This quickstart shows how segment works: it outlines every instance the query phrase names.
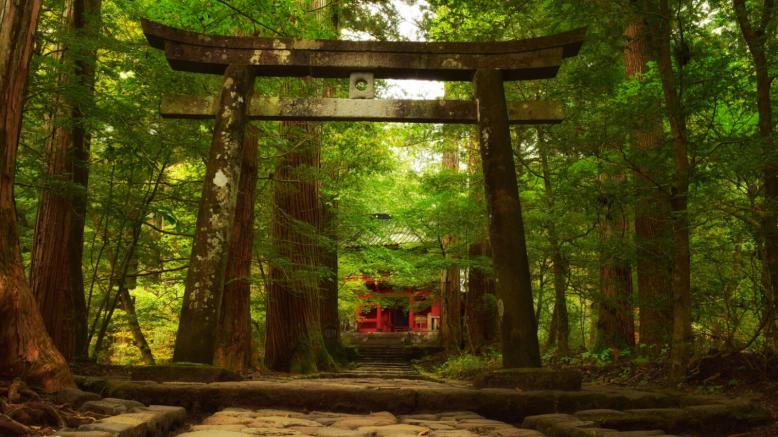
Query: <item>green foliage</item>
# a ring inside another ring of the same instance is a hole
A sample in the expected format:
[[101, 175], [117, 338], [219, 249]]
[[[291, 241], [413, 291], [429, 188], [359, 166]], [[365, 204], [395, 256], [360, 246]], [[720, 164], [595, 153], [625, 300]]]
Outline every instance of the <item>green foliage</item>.
[[463, 354], [450, 357], [442, 364], [435, 369], [435, 373], [446, 379], [471, 379], [476, 376], [483, 373], [500, 368], [501, 366], [502, 357], [500, 353], [494, 350], [489, 350], [482, 355]]
[[[42, 189], [73, 190], [77, 188], [46, 177], [46, 145], [52, 125], [73, 123], [73, 119], [52, 120], [53, 104], [64, 96], [88, 101], [84, 87], [60, 86], [57, 79], [73, 70], [59, 61], [59, 45], [98, 49], [96, 95], [82, 123], [92, 135], [84, 266], [90, 326], [97, 334], [121, 284], [130, 283], [140, 324], [158, 361], [170, 359], [213, 122], [159, 118], [159, 97], [164, 94], [212, 95], [220, 88], [220, 77], [173, 72], [160, 51], [147, 46], [138, 22], [143, 17], [195, 31], [223, 34], [333, 38], [339, 36], [301, 1], [119, 0], [103, 3], [101, 37], [86, 40], [63, 30], [64, 1], [48, 2], [42, 16], [26, 104], [15, 195], [23, 256], [29, 266], [39, 193]], [[510, 100], [557, 99], [565, 105], [566, 121], [558, 125], [513, 127], [511, 131], [522, 202], [540, 336], [548, 336], [554, 303], [553, 258], [556, 249], [564, 260], [572, 349], [591, 348], [594, 306], [600, 299], [600, 260], [611, 256], [635, 263], [634, 231], [630, 226], [621, 244], [603, 244], [596, 231], [604, 198], [623, 206], [630, 220], [635, 214], [634, 170], [640, 166], [669, 170], [653, 183], [666, 191], [672, 174], [669, 131], [661, 105], [662, 87], [654, 64], [638, 79], [626, 79], [623, 62], [624, 28], [634, 17], [629, 2], [428, 0], [422, 27], [430, 41], [487, 41], [532, 37], [588, 25], [587, 39], [578, 56], [565, 61], [556, 80], [505, 83]], [[473, 127], [358, 123], [326, 123], [320, 131], [322, 165], [302, 176], [318, 179], [322, 204], [338, 212], [334, 231], [321, 236], [316, 228], [300, 228], [339, 253], [337, 272], [323, 266], [303, 273], [318, 278], [336, 276], [339, 280], [340, 314], [344, 323], [353, 320], [357, 299], [367, 291], [362, 282], [339, 279], [364, 275], [383, 277], [394, 287], [438, 289], [441, 270], [449, 267], [490, 269], [489, 258], [469, 256], [469, 245], [486, 237], [486, 214]], [[763, 242], [759, 237], [762, 203], [761, 165], [765, 158], [757, 133], [757, 113], [752, 63], [728, 2], [717, 0], [701, 5], [684, 0], [676, 3], [674, 45], [689, 45], [689, 62], [676, 68], [692, 145], [689, 157], [692, 164], [690, 202], [694, 324], [698, 350], [741, 347], [760, 329], [769, 298], [764, 287]], [[252, 317], [256, 344], [263, 342], [268, 265], [289, 263], [273, 251], [270, 239], [272, 207], [271, 179], [277, 160], [288, 149], [278, 123], [262, 122], [259, 126], [259, 160], [252, 281]], [[398, 39], [396, 4], [388, 0], [334, 2], [340, 27], [354, 33], [365, 32], [379, 39]], [[138, 363], [124, 311], [119, 307], [107, 330], [113, 345], [100, 356], [114, 362]], [[497, 353], [457, 356], [439, 369], [446, 377], [458, 377], [497, 365]], [[657, 153], [646, 154], [637, 149], [633, 131], [656, 121], [665, 124]], [[301, 84], [278, 79], [258, 79], [257, 94], [304, 91]], [[473, 91], [470, 83], [447, 83], [446, 99], [470, 99]], [[384, 241], [394, 239], [397, 228], [414, 239], [400, 244], [363, 245], [365, 236]], [[771, 76], [776, 76], [776, 25], [768, 29]], [[602, 364], [612, 361], [612, 349], [584, 353], [581, 359]], [[454, 151], [459, 161], [458, 171], [442, 170], [442, 154]], [[327, 86], [340, 98], [348, 95], [345, 81], [314, 81]], [[609, 183], [602, 174], [623, 172], [625, 183]], [[391, 214], [391, 229], [372, 216], [377, 213]], [[758, 335], [751, 347], [768, 346], [766, 336]], [[773, 85], [773, 107], [778, 99]], [[122, 264], [132, 267], [122, 275]]]

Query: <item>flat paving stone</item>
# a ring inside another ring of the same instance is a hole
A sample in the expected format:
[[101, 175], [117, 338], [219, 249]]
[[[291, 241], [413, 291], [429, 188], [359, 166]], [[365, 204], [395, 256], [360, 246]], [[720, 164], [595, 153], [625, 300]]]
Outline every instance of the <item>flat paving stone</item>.
[[476, 437], [480, 436], [503, 437], [544, 437], [543, 433], [533, 430], [521, 429], [504, 422], [488, 419], [470, 411], [447, 412], [436, 414], [395, 415], [386, 411], [367, 414], [353, 414], [315, 411], [307, 413], [274, 409], [256, 410], [237, 408], [230, 408], [218, 412], [204, 419], [202, 424], [192, 426], [190, 431], [179, 435], [186, 437], [197, 437], [209, 435], [229, 437], [240, 435], [283, 436], [341, 437]]
[[[183, 406], [196, 415], [220, 411], [210, 419], [222, 425], [244, 425], [233, 432], [248, 432], [247, 428], [262, 429], [283, 429], [296, 435], [311, 435], [313, 428], [331, 428], [354, 431], [362, 427], [404, 424], [427, 427], [430, 434], [468, 436], [468, 431], [477, 435], [521, 435], [516, 431], [486, 422], [477, 422], [486, 418], [509, 423], [519, 423], [526, 418], [549, 413], [569, 413], [568, 425], [548, 425], [549, 431], [584, 436], [613, 434], [613, 432], [663, 430], [670, 433], [736, 433], [755, 428], [770, 421], [765, 411], [747, 402], [734, 402], [718, 397], [692, 395], [675, 392], [584, 384], [581, 390], [523, 390], [500, 388], [477, 389], [466, 383], [380, 378], [296, 378], [270, 376], [265, 379], [235, 382], [197, 383], [175, 382], [171, 383], [107, 380], [104, 385], [106, 395], [149, 403], [153, 402]], [[368, 419], [365, 414], [382, 410], [391, 411]], [[270, 416], [283, 419], [284, 428], [277, 428], [279, 419], [259, 420]], [[545, 433], [544, 428], [524, 426]], [[302, 419], [309, 422], [296, 422], [288, 419]], [[465, 418], [477, 421], [468, 425]], [[593, 426], [581, 426], [589, 421]]]

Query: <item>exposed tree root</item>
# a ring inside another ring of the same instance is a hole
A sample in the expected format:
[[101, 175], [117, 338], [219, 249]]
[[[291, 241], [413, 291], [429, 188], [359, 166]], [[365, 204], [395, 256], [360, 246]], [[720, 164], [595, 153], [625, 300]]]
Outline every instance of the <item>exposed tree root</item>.
[[20, 379], [12, 381], [0, 381], [0, 436], [37, 435], [50, 435], [56, 430], [66, 428], [77, 428], [81, 425], [91, 423], [106, 416], [90, 412], [82, 414], [66, 404], [56, 404], [46, 399], [31, 389]]
[[25, 435], [34, 434], [35, 432], [33, 429], [23, 424], [16, 421], [9, 417], [4, 414], [0, 414], [0, 435], [6, 435], [10, 436]]

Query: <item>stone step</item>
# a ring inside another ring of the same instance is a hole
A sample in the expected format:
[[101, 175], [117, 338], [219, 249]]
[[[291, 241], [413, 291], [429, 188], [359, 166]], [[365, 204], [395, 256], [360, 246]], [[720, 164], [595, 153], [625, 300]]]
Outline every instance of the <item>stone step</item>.
[[161, 437], [169, 435], [174, 429], [182, 424], [187, 416], [186, 410], [178, 406], [171, 406], [151, 405], [147, 407], [136, 402], [119, 399], [104, 399], [100, 401], [94, 401], [84, 404], [81, 411], [98, 412], [122, 412], [88, 424], [82, 425], [77, 429], [68, 429], [59, 431], [56, 435], [63, 437], [134, 437], [138, 436], [155, 437]]
[[[99, 390], [106, 396], [136, 400], [145, 404], [154, 403], [184, 406], [193, 414], [209, 413], [225, 407], [260, 408], [285, 408], [297, 410], [326, 410], [355, 413], [387, 410], [397, 415], [420, 412], [473, 411], [491, 419], [520, 424], [527, 417], [551, 413], [568, 414], [567, 421], [588, 423], [587, 432], [594, 428], [607, 429], [612, 433], [630, 431], [654, 432], [659, 429], [669, 433], [684, 434], [687, 428], [691, 434], [709, 436], [727, 435], [761, 426], [770, 419], [766, 412], [749, 403], [735, 403], [719, 398], [698, 396], [677, 392], [640, 390], [615, 387], [586, 385], [579, 391], [543, 390], [521, 390], [497, 388], [477, 389], [465, 386], [382, 376], [377, 377], [372, 373], [361, 375], [356, 368], [350, 378], [331, 378], [271, 379], [235, 382], [195, 383], [162, 383], [119, 380], [103, 380], [99, 383], [88, 378], [78, 378], [81, 388]], [[632, 418], [629, 425], [625, 417]]]
[[417, 436], [440, 437], [477, 437], [481, 436], [502, 437], [546, 437], [537, 431], [518, 428], [508, 423], [487, 419], [475, 413], [464, 411], [435, 414], [417, 414], [405, 416], [398, 416], [386, 411], [375, 412], [367, 415], [345, 414], [320, 411], [308, 412], [286, 411], [274, 409], [255, 410], [228, 408], [206, 418], [201, 424], [192, 426], [190, 432], [182, 434], [179, 437], [247, 437], [254, 435], [288, 436], [295, 435], [312, 435], [320, 437], [400, 437]]
[[723, 436], [765, 425], [772, 421], [768, 414], [747, 403], [730, 402], [716, 404], [669, 408], [628, 409], [624, 410], [606, 409], [583, 410], [572, 414], [545, 414], [525, 418], [522, 426], [540, 431], [552, 437], [575, 437], [582, 436], [601, 437], [671, 435], [670, 433], [686, 434], [690, 432], [708, 436]]

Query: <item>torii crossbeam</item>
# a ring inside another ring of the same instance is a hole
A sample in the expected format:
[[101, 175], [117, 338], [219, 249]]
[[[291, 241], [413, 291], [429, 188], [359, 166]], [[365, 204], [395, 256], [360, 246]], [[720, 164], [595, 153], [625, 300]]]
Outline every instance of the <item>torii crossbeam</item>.
[[[240, 147], [248, 119], [280, 120], [441, 122], [446, 123], [476, 123], [478, 128], [489, 218], [490, 236], [500, 309], [503, 367], [540, 367], [540, 359], [533, 305], [530, 274], [509, 129], [509, 124], [555, 123], [562, 120], [561, 105], [553, 102], [506, 102], [503, 81], [554, 78], [565, 58], [577, 56], [587, 30], [579, 29], [546, 37], [514, 41], [461, 43], [343, 41], [219, 36], [195, 33], [144, 20], [142, 24], [147, 39], [152, 46], [164, 51], [169, 64], [176, 70], [225, 75], [220, 98], [183, 96], [163, 98], [162, 112], [164, 117], [216, 119], [187, 281], [179, 332], [186, 326], [191, 338], [177, 341], [173, 360], [208, 363], [213, 361], [214, 334], [223, 286], [223, 269], [232, 220], [240, 165]], [[372, 78], [419, 79], [474, 82], [475, 101], [397, 101], [334, 99], [282, 99], [263, 97], [252, 98], [254, 76], [342, 78], [351, 77], [353, 89], [357, 79], [372, 87]], [[214, 254], [205, 258], [196, 253]]]

